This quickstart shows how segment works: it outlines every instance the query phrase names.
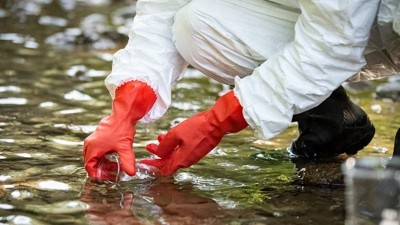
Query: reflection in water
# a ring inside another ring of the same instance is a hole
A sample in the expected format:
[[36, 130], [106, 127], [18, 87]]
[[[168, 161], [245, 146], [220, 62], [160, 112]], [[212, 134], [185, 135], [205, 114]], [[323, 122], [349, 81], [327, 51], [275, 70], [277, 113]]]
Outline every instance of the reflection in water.
[[[285, 149], [297, 135], [297, 128], [295, 124], [283, 134], [271, 140], [263, 141], [254, 137], [250, 129], [224, 137], [223, 142], [205, 158], [191, 168], [180, 171], [172, 180], [159, 180], [138, 184], [124, 182], [118, 186], [99, 184], [86, 181], [86, 173], [82, 165], [82, 142], [96, 127], [100, 119], [110, 113], [110, 96], [104, 85], [104, 79], [111, 69], [112, 54], [126, 42], [126, 35], [134, 15], [134, 1], [106, 0], [102, 1], [60, 0], [2, 0], [0, 6], [0, 222], [6, 224], [119, 224], [144, 224], [148, 223], [173, 224], [320, 224], [329, 218], [330, 224], [344, 224], [343, 206], [344, 202], [343, 189], [340, 185], [341, 179], [337, 162], [299, 164], [291, 161]], [[195, 113], [210, 107], [220, 94], [229, 88], [208, 80], [198, 71], [190, 69], [174, 88], [172, 105], [165, 117], [153, 124], [138, 124], [134, 145], [137, 159], [149, 157], [145, 145], [170, 128]], [[369, 114], [377, 129], [375, 139], [360, 155], [390, 156], [395, 132], [400, 125], [400, 106], [396, 103], [373, 99], [370, 92], [351, 95]], [[83, 32], [82, 27], [89, 27], [96, 25], [90, 32]]]
[[[267, 187], [260, 191], [270, 196], [265, 201], [265, 206], [248, 209], [239, 209], [240, 205], [229, 208], [224, 207], [214, 199], [196, 194], [194, 186], [190, 184], [179, 185], [170, 180], [159, 180], [142, 184], [128, 184], [118, 185], [104, 184], [100, 185], [88, 180], [85, 184], [80, 195], [80, 200], [88, 205], [86, 212], [86, 217], [92, 224], [233, 224], [277, 224], [299, 222], [295, 224], [321, 224], [317, 221], [322, 221], [326, 219], [326, 215], [320, 212], [326, 210], [331, 212], [330, 218], [333, 224], [342, 224], [334, 222], [344, 220], [343, 196], [343, 189], [313, 188], [306, 189], [299, 187], [283, 190]], [[317, 206], [329, 204], [329, 210]], [[303, 221], [302, 217], [308, 214], [314, 214]], [[314, 197], [312, 202], [308, 201], [311, 193]]]
[[166, 180], [126, 187], [107, 185], [100, 185], [87, 180], [80, 195], [80, 200], [88, 205], [86, 212], [90, 221], [97, 224], [104, 222], [111, 224], [134, 224], [140, 222], [146, 224], [158, 223], [163, 224], [214, 224], [217, 216], [221, 216], [224, 213], [216, 202], [209, 198], [199, 196], [191, 192], [191, 188], [187, 186], [180, 186], [175, 184], [170, 180]]

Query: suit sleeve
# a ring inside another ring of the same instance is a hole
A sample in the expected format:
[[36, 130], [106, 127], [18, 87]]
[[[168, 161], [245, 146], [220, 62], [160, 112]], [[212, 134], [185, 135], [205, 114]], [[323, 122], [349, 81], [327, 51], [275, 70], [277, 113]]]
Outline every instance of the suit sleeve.
[[291, 122], [293, 115], [303, 112], [318, 105], [328, 97], [330, 93], [362, 68], [366, 64], [363, 54], [368, 41], [372, 24], [376, 16], [379, 0], [359, 0], [337, 1], [313, 0], [299, 0], [301, 14], [295, 26], [295, 37], [293, 42], [288, 45], [254, 70], [253, 74], [242, 79], [236, 77], [234, 91], [244, 109], [243, 113], [246, 120], [251, 127], [256, 130], [257, 135], [267, 139], [271, 138], [285, 130]]
[[147, 115], [142, 118], [141, 122], [148, 122], [156, 120], [162, 116], [167, 110], [171, 102], [171, 87], [175, 81], [181, 77], [188, 65], [176, 50], [172, 37], [172, 26], [174, 22], [174, 17], [177, 11], [191, 0], [139, 0], [136, 4], [136, 14], [129, 35], [129, 39], [125, 48], [120, 50], [114, 54], [112, 70], [106, 79], [105, 84], [113, 99], [116, 90], [119, 86], [129, 81], [138, 80], [147, 83], [157, 94], [157, 99], [154, 105]]

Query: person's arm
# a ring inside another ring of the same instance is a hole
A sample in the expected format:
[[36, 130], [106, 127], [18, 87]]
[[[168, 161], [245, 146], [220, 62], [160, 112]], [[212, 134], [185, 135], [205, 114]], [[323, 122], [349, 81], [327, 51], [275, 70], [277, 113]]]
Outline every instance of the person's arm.
[[171, 87], [174, 81], [178, 79], [187, 67], [187, 63], [182, 58], [177, 51], [172, 40], [172, 27], [175, 13], [190, 0], [141, 0], [136, 3], [137, 11], [130, 33], [127, 46], [115, 54], [111, 73], [106, 79], [105, 83], [113, 99], [112, 110], [110, 115], [102, 119], [94, 132], [84, 140], [83, 153], [85, 168], [90, 178], [96, 178], [98, 165], [102, 158], [108, 153], [115, 152], [119, 155], [122, 170], [130, 175], [134, 175], [136, 170], [134, 153], [132, 147], [136, 131], [135, 126], [139, 120], [147, 121], [156, 120], [164, 114], [170, 104], [171, 94]]
[[363, 54], [368, 41], [372, 24], [376, 16], [379, 0], [341, 1], [300, 0], [301, 14], [295, 26], [295, 37], [294, 41], [254, 70], [253, 74], [242, 79], [236, 78], [234, 91], [244, 110], [244, 116], [249, 126], [256, 130], [261, 137], [271, 138], [285, 130], [289, 126], [293, 115], [303, 112], [320, 104], [329, 94], [350, 77], [355, 74], [366, 64]]
[[136, 80], [142, 81], [149, 85], [157, 94], [157, 99], [151, 110], [143, 117], [141, 121], [148, 122], [159, 119], [167, 110], [171, 103], [171, 87], [175, 81], [182, 76], [188, 65], [180, 55], [175, 47], [172, 34], [172, 28], [174, 21], [174, 17], [177, 11], [192, 0], [139, 0], [136, 4], [136, 12], [129, 36], [129, 40], [125, 48], [118, 51], [114, 56], [111, 74], [106, 78], [105, 83], [113, 99], [114, 98], [116, 89], [126, 82]]

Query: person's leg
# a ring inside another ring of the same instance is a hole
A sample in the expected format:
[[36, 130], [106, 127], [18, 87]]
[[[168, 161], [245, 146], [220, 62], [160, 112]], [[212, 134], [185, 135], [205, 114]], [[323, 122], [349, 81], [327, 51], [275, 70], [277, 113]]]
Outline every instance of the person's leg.
[[[211, 0], [193, 0], [179, 11], [176, 14], [173, 28], [173, 32], [175, 44], [178, 50], [185, 60], [197, 69], [212, 78], [223, 83], [232, 85], [235, 76], [243, 77], [252, 74], [253, 70], [278, 51], [293, 40], [294, 30], [294, 24], [298, 14], [294, 12], [282, 9], [282, 7], [264, 0], [221, 0], [217, 1]], [[281, 19], [270, 15], [278, 12]]]
[[[233, 84], [233, 77], [237, 75], [241, 77], [251, 75], [252, 71], [271, 56], [293, 40], [294, 30], [294, 20], [297, 14], [292, 11], [286, 11], [278, 6], [263, 0], [238, 1], [234, 0], [225, 1], [201, 0], [194, 0], [177, 13], [173, 29], [175, 44], [180, 53], [192, 66], [214, 79], [226, 84]], [[340, 87], [327, 99], [323, 103], [311, 110], [294, 116], [293, 120], [299, 123], [300, 137], [292, 143], [291, 149], [292, 153], [309, 158], [317, 158], [345, 153], [354, 154], [370, 142], [374, 134], [374, 128], [368, 117], [362, 109], [350, 101], [344, 89]], [[279, 10], [287, 13], [280, 13], [278, 17], [270, 14]]]

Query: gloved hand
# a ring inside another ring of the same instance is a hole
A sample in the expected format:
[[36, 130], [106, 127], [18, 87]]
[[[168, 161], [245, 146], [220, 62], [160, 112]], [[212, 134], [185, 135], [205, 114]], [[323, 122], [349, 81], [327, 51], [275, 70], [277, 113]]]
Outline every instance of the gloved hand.
[[181, 168], [186, 168], [194, 164], [202, 158], [218, 145], [221, 140], [226, 133], [235, 133], [240, 131], [248, 126], [243, 117], [242, 111], [242, 107], [232, 91], [231, 91], [219, 98], [212, 108], [187, 119], [171, 129], [165, 136], [159, 135], [159, 145], [155, 144], [151, 144], [147, 145], [147, 150], [161, 158], [159, 159], [145, 159], [140, 162], [159, 168], [164, 176], [169, 176], [173, 174]]
[[157, 98], [155, 92], [148, 85], [143, 82], [137, 81], [130, 81], [117, 88], [113, 102], [113, 107], [110, 115], [102, 119], [94, 132], [84, 140], [84, 147], [83, 152], [85, 168], [91, 178], [95, 179], [99, 161], [107, 154], [113, 152], [118, 153], [121, 164], [121, 169], [129, 175], [133, 176], [136, 170], [134, 153], [132, 147], [134, 136], [136, 132], [135, 126], [138, 120], [140, 119], [150, 110]]

